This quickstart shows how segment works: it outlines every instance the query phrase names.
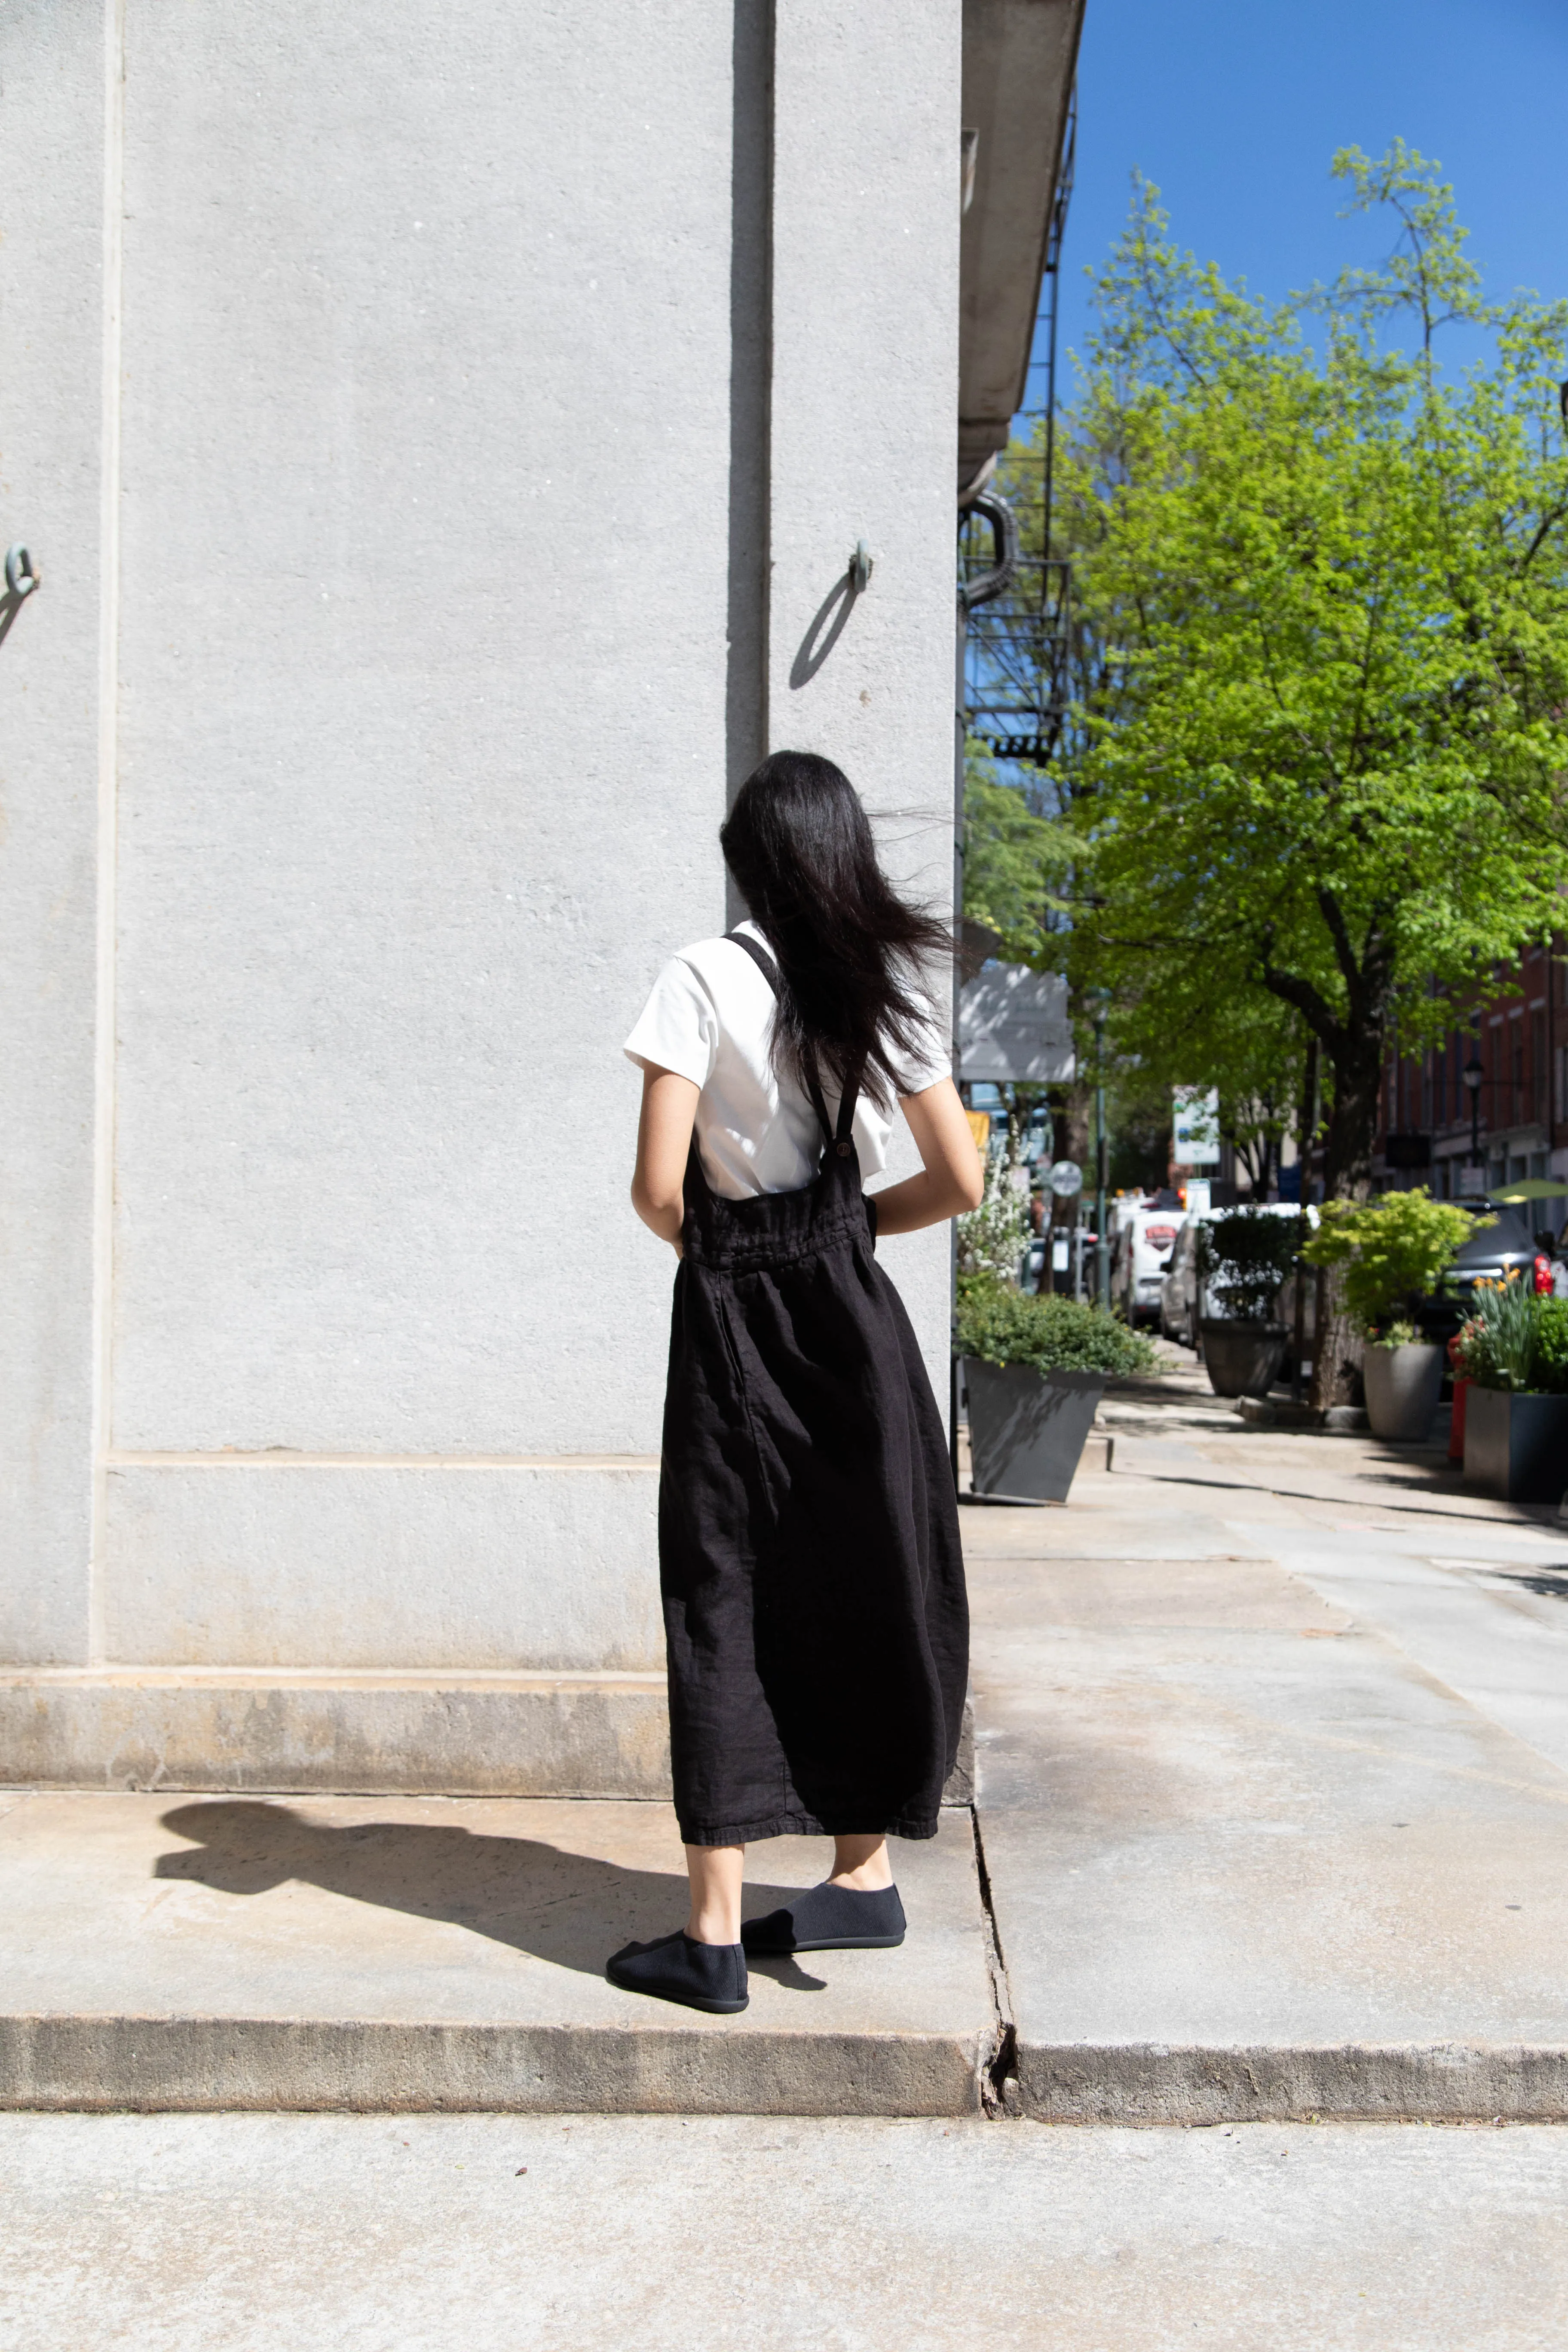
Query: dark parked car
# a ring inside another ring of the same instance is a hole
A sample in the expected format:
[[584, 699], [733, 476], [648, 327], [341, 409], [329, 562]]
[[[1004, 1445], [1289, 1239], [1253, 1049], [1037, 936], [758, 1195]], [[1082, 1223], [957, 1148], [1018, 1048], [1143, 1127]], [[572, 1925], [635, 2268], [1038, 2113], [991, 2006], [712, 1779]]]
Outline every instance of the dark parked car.
[[1533, 1281], [1537, 1259], [1551, 1259], [1553, 1250], [1541, 1246], [1551, 1237], [1532, 1231], [1527, 1207], [1501, 1204], [1492, 1208], [1483, 1202], [1475, 1203], [1478, 1215], [1489, 1215], [1496, 1221], [1473, 1234], [1462, 1245], [1436, 1295], [1423, 1303], [1420, 1320], [1425, 1332], [1433, 1339], [1445, 1340], [1457, 1330], [1467, 1310], [1470, 1295], [1478, 1282], [1504, 1280], [1512, 1272], [1521, 1280]]

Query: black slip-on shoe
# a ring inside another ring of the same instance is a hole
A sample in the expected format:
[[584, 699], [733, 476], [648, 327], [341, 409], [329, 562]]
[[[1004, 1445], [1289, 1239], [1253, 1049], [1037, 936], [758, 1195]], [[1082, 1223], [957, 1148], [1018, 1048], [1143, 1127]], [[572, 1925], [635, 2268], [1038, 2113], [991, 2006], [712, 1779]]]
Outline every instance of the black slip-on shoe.
[[768, 1916], [742, 1923], [742, 1948], [756, 1955], [861, 1948], [892, 1948], [904, 1941], [907, 1922], [897, 1886], [861, 1892], [824, 1882]]
[[682, 1930], [652, 1942], [630, 1944], [612, 1957], [605, 1967], [608, 1979], [622, 1989], [720, 2014], [734, 2014], [745, 2010], [749, 2001], [745, 1954], [742, 1945], [718, 1947], [695, 1941]]

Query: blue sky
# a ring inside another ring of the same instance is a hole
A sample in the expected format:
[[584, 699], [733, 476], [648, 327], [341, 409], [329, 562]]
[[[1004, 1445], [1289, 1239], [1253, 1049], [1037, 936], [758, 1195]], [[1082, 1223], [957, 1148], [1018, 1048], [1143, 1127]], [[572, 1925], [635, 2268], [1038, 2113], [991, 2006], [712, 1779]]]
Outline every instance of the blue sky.
[[[1546, 295], [1568, 294], [1568, 0], [1313, 0], [1310, 7], [1277, 0], [1089, 0], [1080, 60], [1078, 170], [1064, 255], [1060, 347], [1083, 346], [1091, 312], [1083, 267], [1104, 257], [1126, 215], [1131, 171], [1137, 167], [1160, 186], [1177, 241], [1272, 298], [1385, 251], [1391, 235], [1378, 220], [1337, 221], [1341, 193], [1327, 173], [1335, 149], [1355, 143], [1375, 156], [1397, 135], [1442, 164], [1489, 293], [1527, 285]], [[1070, 396], [1071, 370], [1064, 370], [1058, 393]]]

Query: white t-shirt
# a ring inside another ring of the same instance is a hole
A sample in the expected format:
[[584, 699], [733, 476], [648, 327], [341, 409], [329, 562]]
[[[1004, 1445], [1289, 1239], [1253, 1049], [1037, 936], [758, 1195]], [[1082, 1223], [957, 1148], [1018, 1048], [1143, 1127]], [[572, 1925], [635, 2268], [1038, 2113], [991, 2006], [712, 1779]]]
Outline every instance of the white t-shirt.
[[[769, 1046], [776, 999], [750, 954], [731, 940], [715, 937], [681, 950], [664, 966], [624, 1049], [633, 1062], [675, 1072], [700, 1087], [695, 1129], [704, 1173], [714, 1192], [730, 1199], [802, 1189], [816, 1173], [822, 1148], [821, 1129], [808, 1097], [793, 1084], [783, 1089], [771, 1064]], [[891, 1122], [862, 1094], [857, 1101], [852, 1134], [863, 1178], [884, 1169]], [[951, 1076], [951, 1058], [932, 1013], [929, 1050], [909, 1072], [910, 1093], [919, 1093]], [[738, 926], [773, 955], [759, 927], [749, 921]], [[837, 1096], [824, 1088], [829, 1121], [837, 1118]]]

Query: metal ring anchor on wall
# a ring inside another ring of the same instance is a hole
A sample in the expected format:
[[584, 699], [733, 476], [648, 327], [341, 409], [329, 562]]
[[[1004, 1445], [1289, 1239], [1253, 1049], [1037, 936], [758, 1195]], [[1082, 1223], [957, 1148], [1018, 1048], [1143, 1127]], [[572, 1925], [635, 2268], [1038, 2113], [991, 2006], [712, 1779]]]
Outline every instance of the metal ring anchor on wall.
[[39, 576], [25, 543], [16, 541], [7, 549], [5, 558], [5, 574], [7, 594], [19, 601], [33, 592], [39, 585]]

